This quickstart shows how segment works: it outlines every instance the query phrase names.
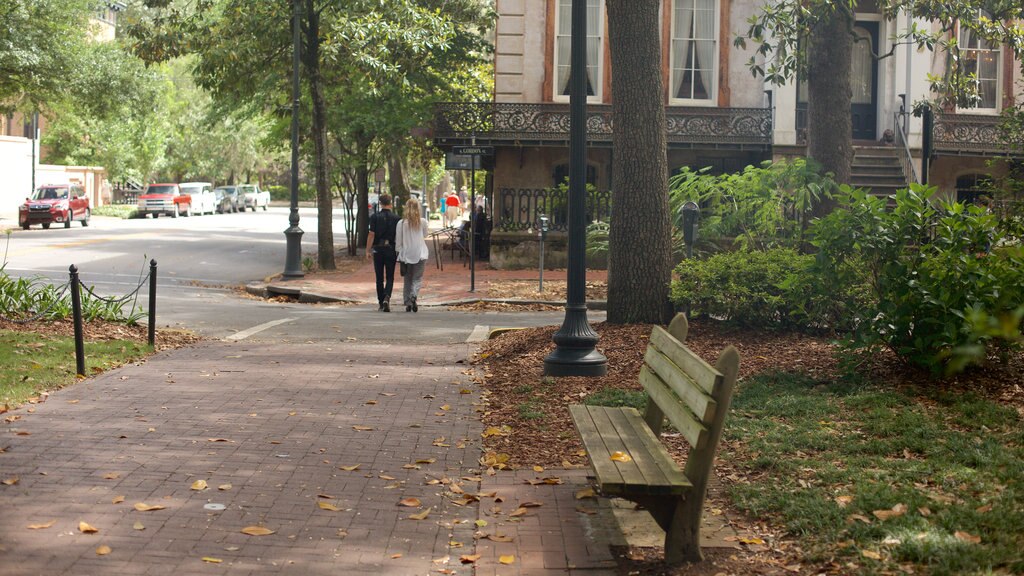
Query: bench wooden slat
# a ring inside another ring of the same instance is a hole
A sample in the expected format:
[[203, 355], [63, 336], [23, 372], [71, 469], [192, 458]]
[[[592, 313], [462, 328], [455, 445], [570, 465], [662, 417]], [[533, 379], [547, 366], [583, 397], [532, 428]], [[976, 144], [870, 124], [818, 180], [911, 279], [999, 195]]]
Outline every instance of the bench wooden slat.
[[[631, 487], [640, 486], [646, 483], [644, 475], [640, 469], [637, 460], [633, 458], [627, 462], [620, 462], [611, 460], [610, 455], [617, 451], [628, 453], [629, 449], [625, 439], [621, 437], [621, 431], [617, 429], [614, 423], [608, 414], [609, 408], [594, 406], [587, 406], [589, 411], [603, 439], [608, 452], [603, 455], [596, 455], [597, 460], [605, 460], [615, 466], [622, 478], [622, 485], [617, 489], [625, 493], [631, 492]], [[592, 456], [592, 461], [596, 458]]]
[[602, 490], [610, 494], [614, 494], [625, 484], [619, 471], [609, 457], [611, 453], [605, 444], [601, 434], [587, 406], [583, 405], [569, 405], [570, 414], [576, 427], [579, 432]]
[[717, 403], [687, 374], [681, 371], [672, 360], [653, 347], [648, 347], [645, 356], [645, 361], [647, 365], [683, 402], [700, 422], [706, 425], [713, 420]]
[[649, 401], [655, 402], [672, 424], [683, 436], [692, 448], [702, 448], [706, 445], [708, 434], [706, 426], [697, 419], [667, 384], [645, 365], [641, 369], [639, 379], [649, 397]]
[[715, 395], [723, 380], [722, 374], [680, 342], [663, 328], [659, 326], [655, 326], [652, 331], [650, 343], [673, 362], [684, 372], [688, 374], [708, 394]]
[[[666, 494], [681, 494], [690, 487], [690, 483], [662, 444], [651, 432], [643, 421], [642, 417], [635, 409], [627, 407], [619, 409], [610, 408], [605, 411], [626, 441], [627, 450], [647, 480], [645, 487], [629, 487], [631, 493], [641, 493], [653, 495]], [[626, 439], [625, 430], [630, 430], [630, 437]]]

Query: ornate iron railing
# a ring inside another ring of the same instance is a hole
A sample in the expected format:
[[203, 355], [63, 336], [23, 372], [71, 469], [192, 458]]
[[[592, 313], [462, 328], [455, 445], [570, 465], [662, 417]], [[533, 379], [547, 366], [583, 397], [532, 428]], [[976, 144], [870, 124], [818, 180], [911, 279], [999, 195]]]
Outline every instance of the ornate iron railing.
[[1024, 155], [1024, 147], [1011, 147], [1002, 137], [999, 116], [992, 116], [939, 112], [934, 114], [932, 130], [932, 147], [936, 153], [961, 155], [982, 154], [1005, 154]]
[[[497, 192], [496, 205], [496, 229], [506, 232], [534, 230], [539, 229], [539, 215], [544, 214], [549, 217], [549, 231], [567, 231], [568, 203], [568, 194], [565, 188], [534, 189], [528, 188], [499, 188]], [[611, 191], [589, 189], [586, 201], [586, 222], [606, 221], [610, 215]]]
[[[541, 143], [567, 142], [569, 129], [569, 109], [567, 104], [536, 104], [458, 102], [440, 104], [435, 108], [434, 143], [442, 144], [476, 138], [478, 142]], [[667, 138], [669, 143], [768, 147], [772, 140], [771, 110], [767, 108], [731, 108], [667, 107], [666, 112]], [[590, 105], [588, 109], [587, 127], [589, 141], [597, 143], [611, 143], [613, 130], [612, 111], [610, 105]]]

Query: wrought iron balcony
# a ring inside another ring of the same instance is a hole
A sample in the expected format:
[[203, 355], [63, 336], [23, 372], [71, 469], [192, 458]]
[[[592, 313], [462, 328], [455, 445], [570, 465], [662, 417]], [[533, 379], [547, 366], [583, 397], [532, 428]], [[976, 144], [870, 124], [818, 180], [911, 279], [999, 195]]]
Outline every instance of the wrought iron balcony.
[[[569, 136], [569, 104], [530, 104], [474, 102], [441, 103], [435, 108], [434, 145], [445, 147], [468, 144], [474, 138], [478, 145], [567, 145]], [[766, 108], [732, 108], [666, 107], [667, 140], [670, 147], [679, 148], [710, 147], [766, 150], [770, 148], [772, 140], [771, 110]], [[593, 145], [611, 146], [613, 128], [611, 105], [588, 105], [588, 141]]]
[[1024, 145], [1011, 146], [1003, 136], [1000, 129], [1001, 116], [962, 114], [940, 112], [934, 114], [932, 130], [932, 148], [934, 153], [942, 155], [961, 155], [970, 156], [1005, 155], [1024, 156]]

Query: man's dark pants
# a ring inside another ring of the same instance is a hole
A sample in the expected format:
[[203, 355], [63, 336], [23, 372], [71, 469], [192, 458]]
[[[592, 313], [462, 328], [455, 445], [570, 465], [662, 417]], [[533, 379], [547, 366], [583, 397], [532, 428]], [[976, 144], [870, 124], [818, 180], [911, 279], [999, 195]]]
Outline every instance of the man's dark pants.
[[397, 252], [392, 248], [384, 247], [374, 248], [373, 258], [375, 274], [378, 305], [382, 304], [386, 300], [390, 300], [394, 282], [394, 275], [397, 258]]

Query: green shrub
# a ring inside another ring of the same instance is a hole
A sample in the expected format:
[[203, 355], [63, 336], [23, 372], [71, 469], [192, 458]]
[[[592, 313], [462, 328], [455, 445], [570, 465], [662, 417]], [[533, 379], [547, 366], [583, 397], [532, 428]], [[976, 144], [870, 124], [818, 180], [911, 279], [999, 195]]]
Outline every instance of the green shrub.
[[91, 209], [92, 216], [105, 216], [126, 219], [136, 218], [139, 214], [135, 205], [112, 204], [112, 205], [97, 206]]
[[718, 253], [706, 259], [689, 259], [679, 263], [674, 272], [679, 276], [671, 285], [671, 298], [678, 307], [689, 305], [691, 314], [704, 314], [743, 325], [770, 328], [786, 327], [804, 328], [823, 323], [821, 319], [809, 317], [805, 300], [810, 292], [808, 270], [813, 260], [812, 256], [801, 255], [791, 249], [780, 248], [760, 252], [740, 251]]
[[852, 319], [854, 328], [848, 346], [857, 349], [888, 348], [905, 360], [935, 370], [944, 368], [956, 370], [987, 357], [990, 352], [1020, 346], [1021, 307], [1024, 302], [1024, 254], [1019, 245], [1008, 245], [997, 218], [981, 207], [932, 200], [936, 189], [914, 185], [897, 193], [894, 208], [887, 208], [887, 199], [869, 196], [865, 191], [844, 189], [838, 198], [840, 208], [811, 227], [812, 243], [818, 249], [811, 278], [817, 278], [817, 293], [825, 294], [851, 277], [866, 275], [868, 291], [864, 305]]
[[[290, 202], [291, 196], [290, 187], [286, 186], [272, 185], [267, 187], [273, 201]], [[299, 186], [299, 201], [306, 202], [312, 202], [316, 201], [316, 191], [314, 187], [300, 181]]]

